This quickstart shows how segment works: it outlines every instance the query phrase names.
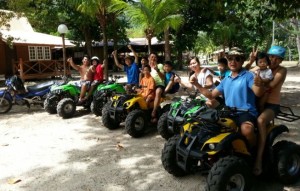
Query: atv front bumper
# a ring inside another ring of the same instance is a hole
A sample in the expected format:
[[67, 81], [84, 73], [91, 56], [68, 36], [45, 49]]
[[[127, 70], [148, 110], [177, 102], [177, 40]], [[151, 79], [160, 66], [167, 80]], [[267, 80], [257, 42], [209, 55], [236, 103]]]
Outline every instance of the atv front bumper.
[[[206, 152], [201, 151], [201, 149], [199, 141], [197, 136], [186, 133], [184, 133], [184, 134], [179, 140], [176, 147], [176, 157], [178, 166], [186, 172], [203, 170], [207, 170], [211, 167], [208, 164], [208, 153]], [[188, 138], [188, 144], [185, 143]]]

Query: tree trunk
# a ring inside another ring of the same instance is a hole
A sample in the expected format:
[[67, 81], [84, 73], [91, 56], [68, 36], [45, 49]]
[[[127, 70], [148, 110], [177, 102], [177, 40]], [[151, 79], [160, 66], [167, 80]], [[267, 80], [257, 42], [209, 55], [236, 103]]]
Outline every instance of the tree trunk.
[[97, 15], [99, 22], [100, 26], [101, 26], [103, 34], [103, 63], [105, 59], [106, 60], [106, 64], [104, 68], [104, 79], [108, 79], [108, 53], [107, 55], [108, 47], [107, 37], [106, 28], [106, 11], [104, 7], [101, 12]]
[[147, 37], [148, 45], [148, 55], [150, 55], [151, 51], [151, 41], [152, 37]]
[[171, 50], [170, 45], [169, 32], [169, 28], [168, 28], [164, 30], [164, 34], [165, 46], [164, 44], [165, 52], [165, 61], [170, 61], [171, 59]]
[[148, 54], [152, 53], [151, 52], [151, 40], [153, 36], [154, 32], [154, 30], [150, 28], [148, 28], [144, 30], [144, 32], [146, 36], [146, 38], [148, 42]]
[[[116, 19], [116, 14], [112, 13], [110, 13], [111, 23], [112, 21], [112, 27], [114, 32], [113, 33], [113, 40], [114, 44], [113, 45], [113, 49], [114, 51], [117, 50], [118, 46], [117, 45], [119, 39], [117, 34]], [[114, 64], [113, 64], [112, 68], [114, 72], [117, 72], [118, 71], [118, 67]]]
[[92, 41], [91, 37], [90, 32], [85, 31], [84, 33], [85, 35], [85, 45], [88, 56], [90, 56], [91, 58], [92, 54]]
[[178, 50], [177, 55], [177, 59], [179, 66], [178, 64], [178, 69], [181, 70], [183, 69], [183, 63], [182, 50]]
[[296, 36], [296, 41], [298, 53], [298, 64], [296, 65], [299, 65], [300, 61], [300, 38], [299, 31], [300, 33], [299, 26], [299, 20], [294, 18], [292, 20], [292, 24], [295, 30], [296, 31], [298, 32]]

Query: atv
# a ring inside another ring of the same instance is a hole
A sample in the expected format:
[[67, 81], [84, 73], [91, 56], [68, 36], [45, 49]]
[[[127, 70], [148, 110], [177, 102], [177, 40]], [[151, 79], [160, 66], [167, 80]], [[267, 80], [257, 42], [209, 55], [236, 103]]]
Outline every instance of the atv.
[[[70, 118], [74, 115], [76, 110], [76, 106], [82, 106], [86, 109], [89, 110], [93, 99], [93, 96], [88, 97], [88, 99], [87, 99], [81, 103], [79, 101], [80, 91], [79, 89], [79, 94], [78, 94], [73, 98], [64, 98], [58, 102], [57, 107], [57, 112], [60, 117], [65, 118]], [[98, 84], [97, 88], [94, 90], [93, 91], [93, 95], [94, 93], [94, 92], [104, 86], [104, 84]], [[85, 92], [88, 93], [88, 92], [89, 91]]]
[[[128, 105], [128, 109], [132, 107], [135, 108], [131, 111], [130, 111], [125, 120], [125, 131], [131, 136], [135, 138], [141, 137], [144, 134], [148, 127], [154, 126], [155, 124], [151, 122], [151, 113], [153, 109], [153, 105], [152, 104], [149, 108], [144, 98], [140, 95], [136, 95], [136, 96], [124, 103]], [[161, 98], [160, 103], [161, 103], [159, 108], [158, 108], [156, 116], [160, 116], [163, 113], [169, 110], [170, 106], [171, 105], [162, 103], [166, 101], [170, 98], [166, 97], [163, 97], [165, 98]]]
[[[112, 102], [107, 103], [103, 108], [102, 113], [102, 121], [104, 126], [110, 129], [115, 129], [119, 127], [120, 123], [125, 121], [125, 129], [127, 133], [133, 137], [139, 137], [143, 135], [148, 126], [152, 125], [150, 122], [151, 118], [150, 118], [153, 106], [149, 109], [145, 100], [141, 95], [134, 93], [135, 94], [120, 95], [114, 96]], [[157, 116], [161, 115], [161, 114], [169, 109], [169, 104], [159, 108], [157, 112], [158, 112]], [[161, 103], [167, 99], [162, 97]]]
[[71, 81], [66, 84], [54, 86], [51, 87], [50, 91], [47, 95], [47, 97], [44, 102], [44, 107], [45, 111], [49, 113], [49, 114], [53, 114], [57, 113], [57, 108], [58, 102], [65, 98], [68, 98], [76, 100], [79, 96], [80, 94], [81, 86], [79, 81]]
[[124, 103], [131, 99], [136, 95], [130, 94], [116, 94], [116, 95], [112, 97], [112, 100], [107, 102], [103, 107], [102, 112], [102, 121], [103, 125], [109, 129], [115, 129], [119, 128], [120, 124], [120, 123], [124, 122], [128, 113], [129, 112], [134, 109], [134, 107], [128, 108], [128, 105]]
[[124, 86], [126, 84], [117, 83], [117, 80], [123, 77], [124, 76], [113, 76], [111, 75], [112, 80], [106, 83], [107, 84], [103, 86], [96, 90], [93, 97], [93, 100], [90, 106], [91, 111], [97, 116], [101, 116], [103, 107], [115, 94], [122, 94], [126, 93]]
[[[231, 118], [242, 112], [248, 112], [234, 108], [225, 108], [222, 110], [209, 109], [200, 113], [198, 117], [187, 123], [182, 127], [180, 135], [175, 135], [166, 142], [163, 149], [161, 158], [163, 166], [167, 172], [175, 176], [183, 176], [190, 173], [197, 172], [208, 172], [207, 185], [206, 189], [209, 191], [226, 190], [251, 190], [251, 185], [252, 173], [251, 169], [256, 157], [256, 149], [250, 148], [248, 142], [245, 137], [238, 132], [238, 128]], [[284, 125], [275, 125], [271, 122], [268, 127], [268, 132], [263, 163], [264, 163], [264, 173], [268, 173], [276, 176], [279, 180], [285, 184], [295, 183], [299, 179], [300, 171], [300, 146], [292, 142], [283, 140], [275, 143], [275, 139], [281, 134], [290, 130]], [[285, 116], [290, 121], [290, 116], [295, 120], [300, 118], [293, 113], [281, 113], [280, 117]]]
[[179, 99], [177, 98], [174, 99], [170, 106], [170, 110], [163, 113], [160, 117], [158, 121], [157, 128], [158, 132], [161, 136], [167, 140], [175, 134], [179, 134], [180, 128], [186, 120], [196, 113], [206, 108], [205, 103], [206, 102], [205, 97], [197, 96], [197, 90], [194, 94], [190, 94], [187, 96], [181, 96]]
[[[46, 100], [44, 102], [44, 109], [50, 114], [58, 113], [61, 117], [65, 118], [69, 118], [73, 116], [76, 110], [76, 104], [78, 103], [81, 89], [80, 82], [78, 81], [71, 81], [66, 84], [59, 86], [55, 86], [51, 88], [50, 92], [47, 96]], [[91, 97], [85, 101], [82, 105], [84, 108], [89, 109], [92, 101], [92, 97]], [[101, 87], [105, 84], [99, 84], [96, 89], [102, 88]]]
[[[182, 96], [181, 99], [178, 99], [171, 104], [170, 110], [162, 114], [158, 122], [157, 128], [160, 135], [167, 140], [175, 134], [179, 134], [180, 132], [180, 128], [183, 124], [199, 114], [200, 112], [204, 111], [209, 108], [206, 104], [206, 98], [202, 95], [197, 96], [198, 91], [197, 90], [194, 94], [190, 94], [186, 97]], [[218, 96], [217, 100], [220, 104], [215, 108], [217, 109], [222, 109], [224, 106], [224, 99]]]

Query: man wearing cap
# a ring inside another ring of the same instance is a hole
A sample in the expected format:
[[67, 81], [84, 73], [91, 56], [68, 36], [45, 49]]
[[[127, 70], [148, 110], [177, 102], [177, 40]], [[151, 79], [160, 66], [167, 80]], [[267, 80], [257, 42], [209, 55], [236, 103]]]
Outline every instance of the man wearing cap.
[[[280, 46], [272, 46], [267, 53], [271, 62], [269, 67], [272, 71], [273, 76], [274, 76], [273, 80], [269, 83], [267, 85], [268, 90], [269, 94], [267, 98], [266, 102], [264, 106], [264, 109], [257, 119], [259, 132], [258, 147], [258, 151], [256, 160], [253, 172], [256, 175], [260, 175], [262, 172], [262, 161], [266, 138], [267, 131], [266, 127], [269, 122], [275, 118], [278, 113], [280, 109], [280, 101], [281, 93], [281, 89], [286, 77], [287, 73], [287, 68], [280, 66], [280, 65], [284, 58], [286, 50]], [[257, 83], [263, 83], [261, 79], [257, 77]]]
[[253, 82], [260, 76], [255, 76], [251, 73], [242, 67], [245, 60], [245, 57], [241, 50], [237, 48], [232, 48], [229, 52], [227, 56], [228, 62], [228, 66], [231, 71], [230, 75], [224, 78], [218, 86], [214, 90], [210, 91], [203, 87], [198, 83], [197, 79], [190, 79], [190, 82], [197, 87], [202, 94], [208, 98], [211, 99], [217, 98], [218, 96], [223, 95], [225, 99], [226, 106], [230, 107], [234, 107], [238, 109], [248, 110], [250, 112], [244, 112], [240, 113], [237, 117], [233, 119], [240, 128], [241, 134], [245, 136], [251, 146], [254, 146], [256, 142], [256, 136], [255, 138], [254, 128], [257, 122], [258, 113], [256, 109], [256, 103], [255, 105], [256, 96], [261, 96], [264, 91], [263, 85]]
[[133, 53], [135, 58], [135, 61], [133, 61], [131, 57], [129, 55], [125, 57], [125, 65], [120, 64], [117, 57], [117, 50], [113, 51], [112, 55], [113, 55], [116, 66], [120, 68], [120, 69], [124, 69], [127, 75], [127, 83], [130, 85], [138, 85], [139, 83], [139, 68], [137, 64], [138, 62], [138, 56], [129, 44], [128, 47]]

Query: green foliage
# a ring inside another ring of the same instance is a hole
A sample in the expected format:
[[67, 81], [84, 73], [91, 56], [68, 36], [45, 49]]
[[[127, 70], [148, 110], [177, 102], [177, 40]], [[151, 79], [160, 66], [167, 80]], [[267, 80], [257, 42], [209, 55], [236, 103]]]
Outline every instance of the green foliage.
[[207, 33], [203, 32], [199, 32], [198, 36], [196, 40], [194, 51], [197, 54], [201, 52], [202, 53], [210, 54], [213, 53], [216, 48], [216, 44], [215, 43], [212, 39], [208, 37]]
[[183, 4], [176, 0], [170, 1], [172, 0], [162, 0], [164, 1], [157, 0], [144, 0], [134, 1], [127, 3], [123, 1], [119, 0], [114, 0], [111, 6], [110, 5], [110, 10], [115, 12], [120, 13], [124, 12], [126, 16], [128, 16], [133, 26], [136, 25], [143, 29], [147, 37], [152, 37], [162, 32], [168, 28], [178, 29], [183, 22], [182, 16], [177, 11], [183, 8]]

